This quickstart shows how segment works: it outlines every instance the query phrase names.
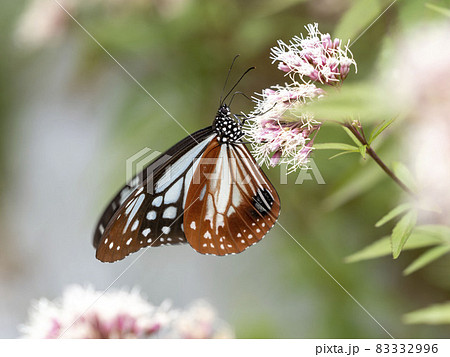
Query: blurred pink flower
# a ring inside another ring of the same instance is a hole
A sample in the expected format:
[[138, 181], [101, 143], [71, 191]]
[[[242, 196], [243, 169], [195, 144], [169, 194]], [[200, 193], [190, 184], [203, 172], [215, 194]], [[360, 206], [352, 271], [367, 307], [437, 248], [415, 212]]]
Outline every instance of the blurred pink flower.
[[85, 288], [74, 284], [65, 289], [61, 298], [52, 301], [42, 298], [33, 305], [29, 315], [29, 321], [20, 328], [23, 338], [74, 338], [89, 339], [104, 338], [108, 339], [123, 338], [206, 338], [233, 337], [231, 330], [225, 328], [225, 324], [218, 320], [213, 309], [205, 303], [199, 303], [192, 309], [185, 312], [172, 309], [169, 303], [165, 302], [159, 307], [154, 306], [144, 299], [136, 288], [128, 292], [123, 290], [103, 293], [90, 287]]
[[233, 330], [223, 321], [218, 319], [214, 310], [207, 302], [200, 300], [191, 305], [186, 311], [182, 311], [173, 322], [169, 335], [170, 337], [188, 339], [213, 339], [234, 338]]
[[[450, 83], [448, 79], [450, 75], [450, 25], [446, 23], [438, 23], [431, 26], [420, 26], [399, 38], [395, 46], [395, 51], [389, 60], [389, 66], [385, 65], [385, 76], [380, 79], [390, 96], [386, 98], [386, 105], [390, 105], [403, 113], [402, 117], [407, 118], [408, 122], [404, 134], [405, 151], [408, 157], [409, 165], [417, 181], [419, 191], [418, 198], [414, 203], [440, 211], [440, 222], [435, 221], [437, 215], [433, 215], [433, 223], [450, 224], [450, 161], [448, 157], [450, 152]], [[423, 220], [427, 220], [425, 212], [421, 211]], [[418, 44], [421, 45], [418, 53]]]
[[94, 338], [148, 338], [170, 323], [173, 317], [169, 312], [167, 302], [159, 307], [151, 306], [140, 294], [135, 288], [129, 292], [121, 290], [103, 294], [99, 291], [95, 291], [92, 287], [83, 288], [77, 285], [67, 287], [61, 298], [54, 301], [50, 301], [44, 298], [37, 301], [30, 311], [28, 323], [20, 328], [24, 338], [81, 338], [85, 339]]
[[[65, 32], [71, 20], [69, 16], [59, 7], [57, 3], [53, 1], [37, 0], [30, 0], [24, 11], [20, 16], [13, 35], [15, 44], [19, 47], [33, 50], [46, 45], [57, 42]], [[66, 0], [61, 3], [71, 14], [74, 10], [76, 5], [76, 0]]]
[[13, 36], [15, 42], [17, 46], [28, 50], [34, 50], [46, 46], [57, 44], [67, 31], [70, 25], [75, 23], [63, 9], [63, 8], [73, 16], [78, 17], [81, 13], [90, 12], [95, 15], [97, 7], [102, 7], [101, 13], [110, 15], [112, 12], [121, 16], [134, 12], [146, 12], [151, 13], [152, 6], [162, 17], [170, 19], [180, 15], [185, 9], [191, 0], [155, 0], [151, 2], [147, 0], [58, 0], [58, 2], [50, 0], [30, 0], [18, 20]]

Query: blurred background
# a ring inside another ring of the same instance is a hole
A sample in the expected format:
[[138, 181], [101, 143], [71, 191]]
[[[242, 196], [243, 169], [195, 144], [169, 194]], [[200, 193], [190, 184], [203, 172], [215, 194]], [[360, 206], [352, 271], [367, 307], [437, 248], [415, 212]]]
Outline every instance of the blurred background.
[[[1, 196], [0, 207], [0, 338], [18, 337], [17, 326], [25, 321], [31, 301], [41, 297], [56, 298], [69, 283], [91, 284], [102, 291], [136, 258], [132, 256], [112, 265], [96, 261], [91, 237], [100, 212], [125, 181], [125, 160], [146, 147], [162, 152], [187, 135], [54, 0], [4, 1], [0, 15], [0, 128]], [[304, 25], [317, 21], [322, 32], [345, 39], [355, 39], [393, 2], [378, 0], [261, 0], [257, 1], [203, 0], [58, 0], [70, 14], [190, 132], [211, 124], [231, 60], [237, 54], [241, 55], [232, 74], [232, 80], [250, 66], [257, 66], [238, 87], [248, 95], [286, 80], [269, 59], [269, 51], [279, 38], [285, 41], [304, 32]], [[233, 327], [238, 338], [384, 338], [389, 336], [277, 225], [262, 242], [238, 255], [221, 258], [199, 255], [188, 246], [150, 249], [115, 282], [114, 288], [140, 286], [151, 302], [158, 304], [168, 298], [181, 307], [198, 298], [206, 298]], [[317, 151], [313, 157], [326, 184], [320, 185], [313, 179], [296, 185], [297, 174], [289, 175], [287, 184], [281, 184], [281, 168], [264, 169], [278, 190], [283, 207], [279, 222], [396, 338], [448, 338], [449, 326], [404, 325], [401, 318], [405, 313], [450, 298], [449, 260], [444, 258], [405, 278], [401, 272], [419, 252], [405, 252], [395, 261], [388, 257], [348, 265], [343, 259], [389, 232], [389, 227], [375, 228], [374, 223], [401, 200], [401, 192], [371, 161], [348, 155], [329, 161], [330, 152]], [[403, 33], [449, 19], [420, 0], [396, 1], [351, 47], [359, 71], [350, 75], [347, 82], [370, 82], [382, 75], [383, 68]], [[398, 144], [404, 130], [394, 125], [378, 150], [383, 158], [401, 160], [406, 156]], [[332, 126], [323, 126], [316, 141], [346, 141], [345, 133]], [[253, 104], [242, 97], [235, 97], [233, 112], [250, 112]], [[449, 6], [446, 1], [429, 1], [440, 6]], [[356, 174], [358, 179], [348, 184]]]

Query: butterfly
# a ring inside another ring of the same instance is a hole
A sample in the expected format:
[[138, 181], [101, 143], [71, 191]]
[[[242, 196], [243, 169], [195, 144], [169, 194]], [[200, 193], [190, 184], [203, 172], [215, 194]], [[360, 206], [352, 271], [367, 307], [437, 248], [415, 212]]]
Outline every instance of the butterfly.
[[128, 255], [145, 247], [189, 243], [193, 249], [200, 253], [220, 256], [239, 253], [262, 239], [275, 223], [280, 213], [280, 199], [275, 189], [250, 153], [243, 141], [244, 134], [242, 130], [244, 124], [239, 115], [231, 114], [229, 104], [224, 103], [228, 96], [251, 67], [241, 77], [220, 103], [212, 125], [189, 135], [159, 156], [122, 188], [108, 205], [96, 226], [93, 243], [96, 250], [96, 258], [104, 262], [112, 262], [123, 259]]

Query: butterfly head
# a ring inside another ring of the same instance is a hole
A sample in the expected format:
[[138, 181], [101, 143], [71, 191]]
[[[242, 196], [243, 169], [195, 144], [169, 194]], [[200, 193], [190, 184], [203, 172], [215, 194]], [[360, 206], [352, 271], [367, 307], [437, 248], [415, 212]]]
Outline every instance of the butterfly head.
[[230, 143], [240, 142], [240, 139], [243, 137], [243, 133], [241, 129], [242, 125], [241, 123], [237, 118], [233, 118], [228, 105], [222, 104], [219, 108], [212, 126], [218, 135], [217, 139], [221, 144]]

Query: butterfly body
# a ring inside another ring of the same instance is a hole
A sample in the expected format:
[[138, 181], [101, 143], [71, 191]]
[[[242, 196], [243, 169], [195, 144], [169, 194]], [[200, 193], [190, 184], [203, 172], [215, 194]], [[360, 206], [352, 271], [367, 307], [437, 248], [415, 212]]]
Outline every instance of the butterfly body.
[[111, 262], [122, 259], [129, 254], [147, 246], [173, 245], [187, 242], [197, 251], [203, 254], [225, 255], [238, 253], [262, 239], [278, 218], [280, 207], [278, 194], [259, 167], [242, 141], [242, 123], [236, 116], [233, 118], [227, 105], [221, 104], [212, 125], [195, 133], [184, 139], [154, 160], [146, 169], [123, 188], [110, 203], [98, 223], [94, 237], [94, 245], [97, 249], [96, 256], [100, 261]]
[[226, 144], [239, 142], [244, 135], [241, 129], [241, 123], [237, 121], [231, 117], [231, 113], [228, 106], [224, 105], [221, 105], [214, 120], [213, 124], [213, 128], [217, 134], [217, 138], [220, 144]]

